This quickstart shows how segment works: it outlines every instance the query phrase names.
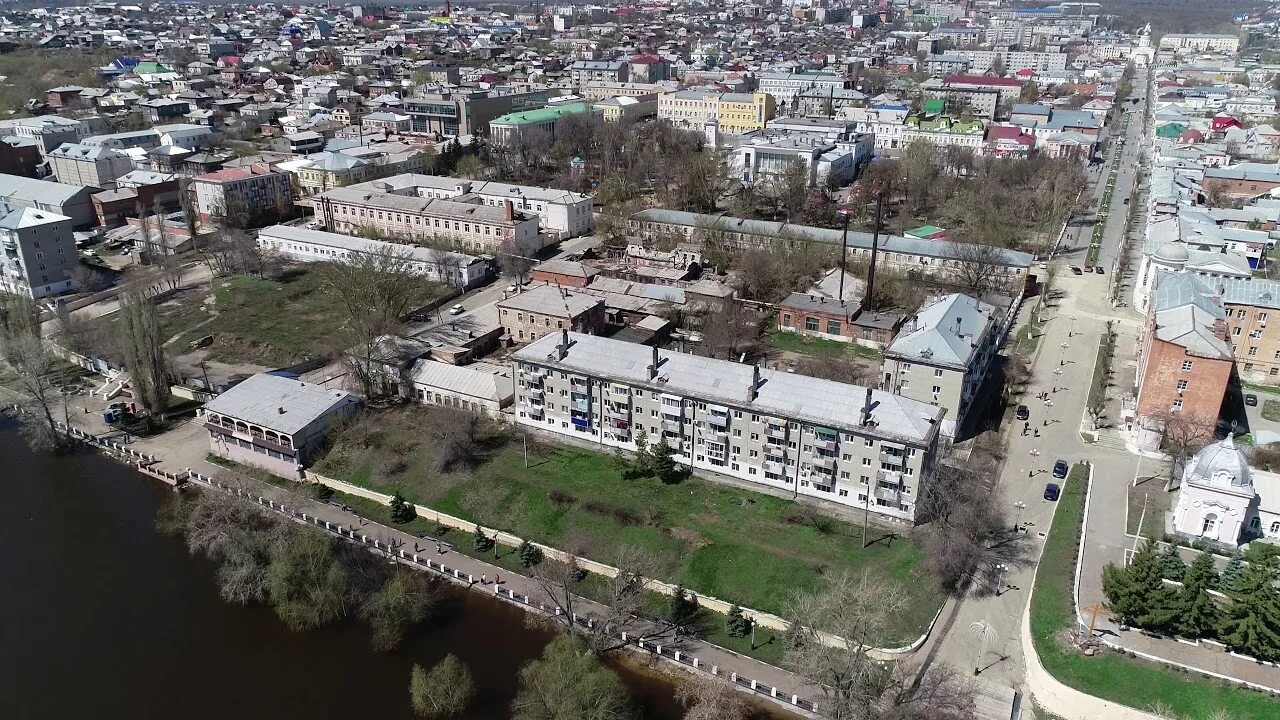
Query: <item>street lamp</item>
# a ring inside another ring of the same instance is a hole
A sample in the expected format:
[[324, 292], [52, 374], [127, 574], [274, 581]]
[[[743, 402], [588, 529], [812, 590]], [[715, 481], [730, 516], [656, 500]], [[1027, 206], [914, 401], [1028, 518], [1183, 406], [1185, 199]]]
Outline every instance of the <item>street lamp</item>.
[[971, 640], [978, 644], [979, 650], [975, 663], [974, 674], [975, 676], [981, 673], [981, 662], [985, 654], [987, 645], [994, 643], [996, 636], [995, 628], [988, 622], [984, 620], [979, 620], [972, 623], [968, 629], [968, 634]]
[[1016, 508], [1017, 512], [1014, 527], [1014, 531], [1021, 529], [1021, 516], [1023, 511], [1026, 507], [1026, 504], [1020, 500], [1014, 503], [1014, 507]]
[[1004, 564], [998, 564], [995, 566], [996, 574], [996, 593], [997, 597], [1001, 596], [1004, 588], [1004, 578], [1008, 567]]
[[1068, 336], [1069, 338], [1073, 337], [1074, 331], [1074, 323], [1078, 317], [1073, 314], [1070, 318], [1070, 323]]
[[847, 239], [851, 215], [855, 212], [850, 206], [843, 206], [837, 209], [837, 213], [842, 217], [842, 234], [839, 287], [838, 301], [842, 303], [844, 299], [843, 296], [847, 251]]

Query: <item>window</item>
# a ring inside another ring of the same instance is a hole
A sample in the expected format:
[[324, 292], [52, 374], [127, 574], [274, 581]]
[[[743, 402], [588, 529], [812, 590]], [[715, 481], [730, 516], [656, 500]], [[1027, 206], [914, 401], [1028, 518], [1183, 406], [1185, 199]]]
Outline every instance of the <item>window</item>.
[[1270, 533], [1280, 533], [1280, 521], [1273, 521], [1270, 526]]
[[1177, 412], [1183, 409], [1183, 400], [1177, 399], [1173, 401], [1171, 409], [1172, 412]]
[[943, 375], [943, 370], [940, 368], [935, 368], [934, 372], [934, 376], [937, 377], [942, 377]]
[[1242, 328], [1239, 326], [1237, 326], [1232, 329], [1232, 336], [1239, 336], [1241, 333]]
[[1207, 535], [1216, 534], [1216, 529], [1218, 517], [1215, 513], [1209, 513], [1203, 518], [1202, 531], [1202, 535]]
[[1247, 352], [1248, 357], [1249, 356], [1256, 356], [1258, 347], [1250, 347]]
[[940, 393], [941, 391], [941, 387], [936, 385], [932, 387], [932, 391], [935, 395]]
[[1261, 323], [1265, 323], [1267, 319], [1268, 314], [1264, 312], [1263, 313], [1259, 313], [1257, 317], [1257, 321]]
[[819, 322], [818, 318], [812, 317], [808, 317], [805, 321], [805, 327], [806, 331], [811, 331], [815, 332], [819, 330]]
[[839, 335], [841, 331], [841, 323], [837, 320], [828, 320], [826, 332], [833, 335]]
[[1181, 368], [1183, 372], [1190, 372], [1193, 367], [1193, 361], [1187, 360], [1183, 362]]
[[1181, 391], [1185, 391], [1189, 386], [1189, 382], [1185, 379], [1181, 379], [1177, 381], [1177, 390]]
[[791, 314], [785, 313], [782, 318], [782, 325], [787, 327], [791, 327]]

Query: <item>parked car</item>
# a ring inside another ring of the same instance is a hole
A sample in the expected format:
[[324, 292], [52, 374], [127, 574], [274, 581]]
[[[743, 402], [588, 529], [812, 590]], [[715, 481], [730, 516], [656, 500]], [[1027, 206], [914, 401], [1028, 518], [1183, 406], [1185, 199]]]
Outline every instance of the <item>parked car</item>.
[[1104, 268], [1103, 267], [1099, 265], [1094, 267], [1094, 271], [1095, 273], [1100, 275], [1105, 274]]
[[1246, 406], [1254, 407], [1258, 405], [1258, 397], [1254, 394], [1244, 394], [1244, 402]]
[[1073, 275], [1079, 276], [1083, 274], [1083, 270], [1078, 266], [1073, 265], [1069, 268]]
[[518, 285], [513, 283], [507, 286], [506, 289], [506, 293], [514, 293], [518, 291], [519, 287]]
[[1053, 483], [1047, 483], [1043, 495], [1044, 499], [1051, 501], [1057, 501], [1060, 496], [1060, 485]]
[[1020, 421], [1027, 421], [1029, 418], [1029, 410], [1027, 406], [1023, 405], [1018, 405], [1015, 412], [1016, 419]]
[[1053, 478], [1063, 479], [1067, 476], [1068, 466], [1065, 460], [1060, 459], [1055, 462], [1052, 472]]
[[450, 315], [458, 315], [462, 313], [465, 309], [462, 304], [456, 304], [448, 310]]

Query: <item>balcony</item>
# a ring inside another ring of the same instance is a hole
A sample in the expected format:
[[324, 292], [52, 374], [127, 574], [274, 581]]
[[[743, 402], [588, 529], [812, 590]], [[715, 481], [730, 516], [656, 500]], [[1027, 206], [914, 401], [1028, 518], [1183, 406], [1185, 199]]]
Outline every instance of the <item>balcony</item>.
[[711, 425], [722, 428], [727, 426], [729, 423], [729, 417], [726, 415], [719, 415], [713, 413], [707, 416], [707, 422]]
[[896, 504], [900, 502], [902, 495], [901, 491], [878, 487], [874, 491], [875, 497], [882, 500]]
[[785, 470], [785, 466], [781, 462], [767, 461], [763, 463], [763, 468], [765, 472], [777, 474], [783, 474]]
[[573, 410], [585, 412], [589, 410], [590, 406], [590, 401], [586, 399], [571, 398], [571, 406]]
[[820, 468], [828, 470], [833, 470], [836, 463], [836, 458], [833, 456], [816, 456], [812, 458], [811, 463], [814, 468]]
[[727, 443], [728, 437], [728, 433], [722, 430], [717, 430], [712, 427], [705, 435], [706, 439], [713, 442], [717, 442], [723, 444]]
[[894, 483], [898, 483], [901, 481], [902, 475], [901, 471], [893, 471], [882, 469], [876, 471], [875, 476], [877, 480]]
[[631, 393], [629, 387], [615, 384], [610, 386], [609, 391], [610, 394], [617, 397], [629, 397]]
[[528, 418], [535, 420], [541, 420], [544, 416], [544, 409], [540, 406], [527, 406], [525, 409], [525, 413]]
[[818, 437], [812, 442], [815, 449], [824, 451], [834, 453], [838, 450], [838, 442], [834, 440], [824, 439]]
[[531, 398], [535, 397], [540, 398], [544, 397], [544, 391], [540, 383], [538, 386], [531, 386], [526, 389], [526, 395]]
[[589, 385], [586, 379], [578, 378], [573, 378], [570, 383], [572, 392], [579, 393], [587, 393]]
[[785, 440], [787, 435], [786, 428], [782, 426], [777, 426], [770, 424], [766, 429], [765, 433], [766, 437], [779, 440]]
[[628, 419], [631, 414], [629, 406], [621, 405], [610, 405], [607, 410], [609, 417], [621, 419]]

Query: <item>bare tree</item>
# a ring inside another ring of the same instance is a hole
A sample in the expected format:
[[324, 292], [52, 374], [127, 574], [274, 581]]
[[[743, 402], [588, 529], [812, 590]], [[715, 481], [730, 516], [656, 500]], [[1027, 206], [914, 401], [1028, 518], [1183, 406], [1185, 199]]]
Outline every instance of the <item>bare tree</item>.
[[727, 300], [706, 316], [702, 323], [703, 342], [699, 349], [708, 357], [736, 360], [743, 355], [753, 356], [758, 348], [759, 328], [759, 319], [756, 311], [737, 301]]
[[389, 246], [372, 252], [354, 254], [339, 262], [318, 264], [317, 269], [322, 290], [335, 299], [344, 311], [345, 326], [343, 330], [349, 350], [347, 357], [348, 368], [359, 383], [367, 397], [378, 397], [386, 393], [385, 373], [378, 362], [384, 350], [383, 338], [399, 331], [405, 315], [433, 295], [432, 285], [422, 277], [407, 249]]
[[976, 685], [973, 678], [948, 665], [933, 665], [922, 671], [912, 663], [902, 662], [895, 666], [889, 688], [882, 700], [882, 709], [877, 720], [969, 720], [975, 716]]
[[[846, 573], [831, 576], [825, 587], [813, 593], [797, 593], [784, 608], [790, 627], [784, 638], [783, 666], [823, 689], [823, 715], [833, 720], [873, 720], [876, 704], [892, 684], [891, 673], [883, 663], [871, 656], [870, 649], [880, 646], [887, 640], [889, 623], [908, 603], [902, 590], [864, 572], [860, 577], [853, 577]], [[828, 642], [829, 637], [842, 638], [845, 642]]]
[[160, 415], [167, 408], [171, 396], [168, 365], [158, 310], [151, 298], [133, 291], [121, 294], [119, 314], [118, 332], [119, 344], [123, 352], [133, 395], [151, 415]]
[[521, 284], [525, 282], [526, 278], [534, 264], [533, 259], [528, 256], [525, 249], [520, 247], [512, 236], [504, 239], [499, 248], [498, 256], [502, 272], [515, 282]]
[[1166, 489], [1170, 489], [1180, 478], [1187, 461], [1198, 451], [1213, 439], [1216, 426], [1216, 421], [1184, 412], [1169, 411], [1156, 420], [1160, 426], [1160, 447], [1171, 459]]
[[1004, 251], [999, 248], [981, 244], [955, 244], [954, 275], [957, 282], [969, 292], [978, 295], [988, 291], [1002, 289], [999, 279], [1004, 267]]
[[[65, 431], [58, 429], [56, 415], [61, 398], [60, 386], [66, 378], [65, 367], [38, 335], [30, 331], [11, 334], [6, 331], [0, 339], [0, 389], [5, 391], [6, 400], [13, 403], [18, 409], [21, 433], [34, 450], [61, 450], [71, 443]], [[62, 412], [64, 422], [68, 420], [64, 404]]]
[[[624, 647], [617, 636], [624, 631], [631, 636], [654, 637], [656, 632], [638, 616], [645, 610], [647, 579], [655, 576], [658, 566], [656, 558], [637, 546], [628, 545], [619, 548], [612, 563], [619, 571], [610, 581], [607, 598], [603, 599], [604, 609], [601, 614], [592, 614], [591, 627], [585, 627], [573, 621], [575, 613], [586, 614], [578, 605], [575, 590], [586, 574], [576, 562], [576, 555], [567, 563], [545, 561], [534, 568], [533, 578], [544, 598], [552, 603], [560, 612], [546, 617], [546, 621], [565, 632], [582, 637], [592, 649], [599, 653], [609, 652]], [[575, 553], [571, 546], [568, 552]]]
[[[940, 463], [936, 468], [933, 479], [925, 488], [920, 501], [920, 516], [932, 522], [923, 541], [927, 566], [944, 589], [955, 590], [972, 578], [990, 576], [989, 570], [1014, 547], [992, 543], [998, 533], [1007, 527], [1006, 517], [999, 504], [991, 502], [992, 486], [983, 478], [996, 476], [999, 472], [977, 472]], [[997, 471], [983, 460], [981, 470]]]
[[678, 703], [687, 709], [682, 720], [746, 720], [749, 716], [750, 709], [742, 692], [721, 677], [699, 675], [677, 686], [674, 697]]

